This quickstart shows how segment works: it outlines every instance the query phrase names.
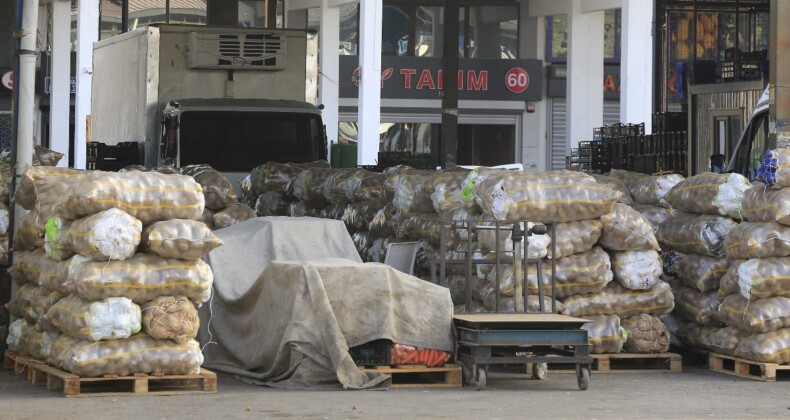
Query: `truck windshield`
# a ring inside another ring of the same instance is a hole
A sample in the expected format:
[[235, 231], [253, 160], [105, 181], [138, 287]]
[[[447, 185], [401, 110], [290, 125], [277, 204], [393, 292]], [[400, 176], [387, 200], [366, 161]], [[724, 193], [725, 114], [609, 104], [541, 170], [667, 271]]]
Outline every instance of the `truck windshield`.
[[733, 172], [741, 174], [753, 181], [756, 177], [757, 171], [762, 165], [763, 158], [765, 153], [770, 147], [768, 140], [768, 112], [766, 111], [757, 115], [752, 119], [744, 132], [742, 140], [739, 144], [730, 168]]
[[254, 167], [270, 161], [279, 162], [305, 162], [326, 159], [326, 149], [320, 116], [308, 113], [263, 112], [245, 111], [183, 111], [180, 118], [180, 162], [182, 166], [193, 164], [208, 164], [222, 172], [250, 172]]

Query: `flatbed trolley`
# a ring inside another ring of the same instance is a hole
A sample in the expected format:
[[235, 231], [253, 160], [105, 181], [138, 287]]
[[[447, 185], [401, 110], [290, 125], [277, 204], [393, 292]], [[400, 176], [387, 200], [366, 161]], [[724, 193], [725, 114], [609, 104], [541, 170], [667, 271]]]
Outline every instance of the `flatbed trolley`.
[[[558, 314], [556, 304], [556, 248], [552, 240], [550, 258], [551, 270], [551, 309], [545, 307], [544, 297], [543, 260], [539, 259], [513, 257], [521, 254], [521, 240], [527, 251], [530, 236], [544, 234], [550, 230], [552, 238], [557, 238], [555, 223], [533, 225], [516, 223], [486, 222], [454, 222], [441, 226], [439, 260], [431, 263], [432, 279], [438, 284], [447, 285], [447, 266], [462, 265], [466, 278], [466, 313], [454, 315], [454, 322], [457, 344], [457, 358], [469, 372], [478, 390], [485, 390], [489, 364], [532, 364], [532, 376], [537, 379], [545, 379], [547, 372], [547, 364], [575, 364], [578, 387], [581, 391], [588, 388], [592, 359], [589, 354], [588, 332], [580, 328], [587, 320]], [[473, 287], [472, 274], [473, 265], [482, 264], [495, 265], [491, 272], [495, 274], [495, 311], [486, 313], [471, 313], [472, 291]], [[515, 273], [523, 274], [523, 284], [517, 281], [514, 295], [517, 305], [523, 304], [523, 309], [517, 307], [517, 312], [501, 313], [499, 291], [503, 264], [513, 264]], [[494, 259], [473, 258], [472, 240], [475, 234], [486, 230], [492, 230], [495, 237]], [[462, 259], [448, 259], [446, 245], [451, 237], [455, 242], [460, 238], [468, 243]], [[529, 290], [537, 289], [539, 311], [529, 312]], [[509, 231], [513, 244], [513, 252], [500, 249], [501, 240]], [[529, 264], [535, 264], [533, 283], [528, 280]]]

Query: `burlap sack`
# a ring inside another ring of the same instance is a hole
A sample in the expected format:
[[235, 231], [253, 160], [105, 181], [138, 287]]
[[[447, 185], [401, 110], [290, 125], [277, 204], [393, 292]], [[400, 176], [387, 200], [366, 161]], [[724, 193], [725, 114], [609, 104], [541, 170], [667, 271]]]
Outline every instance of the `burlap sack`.
[[674, 307], [674, 298], [669, 284], [659, 281], [652, 289], [645, 291], [634, 291], [626, 289], [616, 282], [612, 282], [599, 292], [587, 295], [579, 294], [567, 297], [561, 301], [566, 305], [566, 315], [579, 317], [597, 315], [617, 315], [621, 317], [627, 317], [646, 313], [656, 315], [667, 314], [671, 312]]
[[606, 316], [608, 315], [600, 315], [598, 316], [590, 316], [586, 318], [589, 322], [584, 324], [581, 328], [588, 331], [588, 341], [590, 345], [589, 350], [591, 354], [616, 353], [622, 351], [624, 343], [627, 337], [626, 331], [621, 327], [620, 318], [616, 315]]
[[39, 145], [34, 145], [34, 150], [32, 162], [33, 166], [45, 166], [52, 167], [56, 166], [64, 156], [64, 154], [44, 147]]
[[652, 224], [641, 214], [637, 211], [626, 205], [618, 203], [614, 205], [612, 212], [601, 217], [602, 230], [600, 235], [599, 244], [605, 248], [616, 251], [639, 251], [660, 250], [655, 236]]
[[167, 258], [174, 258], [186, 260], [194, 260], [199, 259], [212, 250], [222, 245], [222, 241], [214, 235], [212, 231], [204, 224], [198, 221], [181, 219], [175, 219], [166, 221], [156, 222], [146, 227], [142, 234], [141, 251]]
[[671, 339], [667, 326], [662, 322], [660, 318], [649, 314], [639, 314], [639, 315], [621, 319], [621, 326], [627, 331], [627, 339], [623, 346], [624, 350], [629, 353], [663, 353], [669, 350]]
[[396, 207], [389, 201], [384, 207], [376, 211], [368, 226], [368, 230], [371, 234], [384, 237], [394, 236], [396, 234], [399, 223], [399, 214]]
[[141, 308], [126, 297], [114, 297], [92, 302], [85, 301], [76, 296], [69, 296], [62, 299], [50, 308], [47, 314], [48, 321], [63, 333], [82, 340], [93, 341], [126, 338], [141, 331]]
[[725, 241], [725, 251], [728, 258], [733, 259], [765, 258], [778, 257], [786, 257], [790, 256], [790, 227], [775, 223], [743, 222], [731, 230]]
[[179, 175], [167, 175], [154, 172], [134, 172], [118, 173], [93, 171], [76, 180], [58, 202], [57, 214], [65, 218], [74, 220], [115, 207], [128, 213], [139, 220], [145, 225], [159, 220], [182, 219], [199, 219], [203, 212], [205, 200], [202, 191], [202, 187], [190, 177]]
[[205, 207], [215, 211], [221, 210], [232, 204], [237, 202], [237, 197], [232, 184], [218, 171], [207, 165], [190, 165], [181, 168], [181, 174], [193, 177], [196, 182], [201, 185], [205, 199]]
[[222, 210], [216, 212], [213, 216], [213, 224], [216, 229], [220, 229], [232, 226], [243, 221], [256, 217], [256, 211], [245, 204], [241, 203], [235, 203], [230, 205]]
[[13, 245], [15, 251], [30, 251], [39, 248], [43, 248], [44, 244], [44, 229], [46, 220], [42, 219], [38, 211], [33, 210], [21, 218], [19, 224], [16, 228]]
[[500, 175], [487, 177], [475, 185], [475, 199], [484, 212], [498, 220], [515, 222], [526, 221], [546, 223], [596, 219], [611, 211], [613, 204], [620, 198], [620, 194], [613, 190], [597, 183], [594, 178], [582, 173], [569, 171], [537, 172], [504, 171]]
[[736, 328], [730, 327], [724, 327], [726, 328], [721, 328], [705, 337], [706, 347], [710, 350], [715, 353], [727, 355], [734, 355], [737, 345], [748, 336]]
[[395, 193], [392, 202], [399, 211], [404, 214], [417, 213], [429, 213], [434, 212], [434, 209], [431, 197], [433, 189], [434, 178], [440, 173], [432, 171], [415, 171], [398, 177], [395, 186]]
[[630, 192], [625, 183], [618, 179], [609, 176], [593, 174], [592, 175], [599, 184], [606, 186], [622, 194], [621, 198], [617, 201], [620, 203], [627, 204], [634, 202]]
[[692, 253], [715, 257], [724, 257], [725, 253], [724, 242], [728, 234], [737, 224], [731, 219], [719, 216], [703, 215], [696, 215], [684, 213], [677, 213], [661, 224], [656, 235], [659, 242], [663, 248], [672, 248], [684, 253]]
[[159, 296], [184, 295], [197, 304], [207, 301], [210, 296], [213, 279], [211, 268], [203, 260], [185, 261], [144, 254], [137, 254], [131, 258], [124, 261], [95, 262], [91, 261], [82, 263], [69, 273], [68, 280], [72, 285], [73, 292], [85, 300], [92, 301], [118, 296], [128, 297], [137, 304], [143, 304]]
[[635, 180], [626, 182], [626, 184], [630, 191], [634, 201], [640, 204], [650, 205], [662, 207], [671, 207], [666, 200], [666, 196], [673, 187], [685, 179], [683, 176], [675, 174], [669, 174], [671, 175], [653, 176], [639, 178]]
[[660, 256], [656, 251], [651, 250], [649, 251], [635, 251], [613, 252], [611, 255], [611, 261], [614, 278], [624, 287], [631, 290], [649, 290], [658, 282], [662, 275], [662, 262]]
[[738, 283], [741, 295], [746, 297], [753, 301], [760, 299], [777, 296], [790, 298], [790, 257], [781, 257], [783, 258], [751, 259], [738, 266]]
[[694, 322], [700, 325], [719, 325], [718, 312], [721, 302], [721, 298], [715, 290], [703, 293], [693, 288], [680, 286], [672, 289], [675, 299], [675, 308], [673, 314], [683, 320]]
[[346, 225], [348, 229], [352, 231], [367, 230], [374, 219], [377, 212], [385, 207], [388, 203], [381, 201], [367, 201], [365, 202], [361, 202], [349, 203], [346, 207], [342, 216], [341, 219]]
[[732, 262], [726, 272], [719, 281], [719, 296], [724, 297], [733, 294], [740, 293], [739, 276], [739, 266], [745, 262], [745, 260], [737, 260]]
[[163, 296], [155, 299], [143, 305], [142, 325], [145, 333], [149, 336], [156, 339], [170, 339], [180, 344], [194, 339], [197, 335], [200, 322], [197, 310], [188, 298], [181, 296]]
[[287, 197], [282, 193], [275, 191], [269, 191], [261, 194], [257, 199], [255, 206], [256, 215], [261, 217], [270, 216], [283, 216], [288, 214], [289, 206], [291, 203], [291, 199]]
[[350, 175], [344, 184], [345, 193], [348, 200], [354, 202], [359, 202], [377, 200], [387, 201], [391, 200], [394, 195], [394, 188], [390, 190], [386, 184], [389, 175], [382, 173], [376, 173], [365, 171], [357, 171]]
[[433, 207], [436, 212], [442, 214], [451, 213], [461, 209], [472, 209], [476, 207], [475, 201], [463, 195], [464, 186], [475, 181], [471, 178], [476, 178], [477, 172], [461, 170], [438, 173], [434, 178], [433, 182], [431, 198]]
[[710, 257], [694, 254], [685, 254], [677, 263], [674, 268], [677, 275], [683, 284], [687, 286], [692, 287], [700, 291], [705, 292], [718, 289], [720, 284], [720, 280], [728, 270], [730, 262], [727, 258], [718, 258]]
[[[44, 211], [46, 207], [56, 204], [58, 199], [67, 191], [75, 180], [88, 173], [68, 168], [63, 168], [39, 166], [31, 166], [25, 170], [19, 182], [14, 198], [14, 202], [27, 210], [35, 210]], [[45, 220], [49, 218], [52, 214], [45, 214]], [[51, 209], [46, 212], [51, 213]]]
[[181, 344], [168, 340], [156, 340], [140, 332], [130, 338], [90, 343], [82, 341], [71, 347], [62, 358], [64, 362], [62, 366], [65, 370], [83, 377], [96, 377], [107, 375], [129, 376], [137, 373], [175, 375], [193, 375], [199, 373], [203, 358], [199, 345], [194, 339]]
[[708, 172], [696, 175], [680, 182], [667, 194], [666, 200], [672, 207], [681, 212], [701, 214], [718, 215], [729, 217], [736, 219], [741, 219], [743, 199], [745, 191], [751, 187], [748, 179], [739, 174], [721, 174]]
[[61, 260], [69, 258], [76, 253], [99, 261], [116, 260], [123, 260], [130, 257], [135, 253], [141, 237], [142, 223], [122, 210], [112, 208], [70, 223], [59, 216], [48, 220], [46, 224], [45, 249], [48, 255], [55, 260]]
[[753, 222], [777, 222], [784, 225], [790, 225], [790, 188], [776, 189], [769, 188], [764, 185], [755, 185], [746, 191], [744, 195], [743, 208], [743, 217], [747, 220]]
[[746, 359], [769, 363], [786, 364], [790, 363], [790, 331], [790, 327], [776, 331], [761, 334], [757, 334], [741, 339], [735, 350], [735, 356]]
[[676, 212], [672, 209], [649, 205], [645, 205], [633, 203], [631, 207], [645, 217], [651, 225], [654, 232], [658, 230], [658, 228], [662, 223], [673, 215]]
[[750, 333], [762, 333], [790, 327], [790, 298], [782, 297], [773, 297], [752, 301], [738, 294], [726, 296], [719, 308], [719, 319], [728, 326], [735, 327]]

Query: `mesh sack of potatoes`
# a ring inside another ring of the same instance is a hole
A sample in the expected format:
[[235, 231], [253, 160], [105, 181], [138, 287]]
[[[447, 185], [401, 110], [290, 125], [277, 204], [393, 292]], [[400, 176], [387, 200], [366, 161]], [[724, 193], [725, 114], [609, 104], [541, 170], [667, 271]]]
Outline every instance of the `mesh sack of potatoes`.
[[[556, 264], [556, 294], [558, 298], [579, 294], [594, 293], [604, 288], [613, 278], [609, 256], [605, 251], [597, 247], [592, 250], [584, 253], [557, 259]], [[500, 272], [500, 293], [511, 297], [514, 292], [516, 279], [513, 274], [513, 267], [509, 265], [503, 265]], [[539, 294], [536, 264], [529, 264], [527, 270], [528, 290], [530, 294]], [[552, 292], [551, 277], [551, 263], [544, 263], [542, 267], [542, 281], [545, 294], [549, 296]], [[496, 274], [494, 269], [487, 275], [488, 283], [495, 284]], [[519, 279], [523, 283], [522, 273]]]
[[392, 201], [396, 208], [403, 213], [407, 214], [414, 213], [426, 213], [435, 212], [431, 198], [434, 179], [439, 173], [431, 171], [415, 171], [401, 176], [399, 176], [395, 185], [395, 193]]
[[172, 340], [178, 343], [184, 343], [196, 337], [200, 323], [197, 310], [190, 300], [182, 296], [161, 296], [143, 305], [142, 327], [145, 333], [152, 338]]
[[[501, 225], [498, 235], [496, 229], [479, 228], [476, 230], [478, 243], [481, 250], [493, 252], [498, 249], [500, 253], [505, 252], [507, 257], [512, 257], [514, 246], [512, 239], [512, 225]], [[548, 255], [551, 239], [549, 235], [545, 234], [543, 235], [532, 235], [522, 240], [522, 257], [526, 246], [526, 252], [527, 258], [534, 259], [540, 259], [544, 258]], [[564, 253], [557, 252], [558, 256], [566, 256], [567, 252], [567, 248], [575, 246], [581, 253], [593, 248], [594, 240], [586, 250], [581, 242], [585, 242], [584, 236], [579, 242], [577, 237], [576, 244], [563, 244]], [[562, 234], [558, 226], [558, 237], [571, 239], [571, 236], [566, 236]], [[484, 226], [494, 227], [494, 223], [485, 223]], [[526, 228], [531, 230], [532, 224], [528, 223]], [[499, 246], [497, 249], [497, 235], [498, 237]], [[478, 227], [482, 226], [478, 223]], [[589, 239], [585, 240], [589, 243]]]
[[728, 326], [735, 327], [750, 333], [762, 333], [790, 327], [790, 298], [782, 297], [774, 297], [751, 301], [737, 293], [724, 298], [719, 308], [719, 319]]
[[621, 326], [627, 331], [627, 339], [623, 346], [624, 350], [629, 353], [663, 353], [669, 350], [671, 339], [670, 334], [667, 327], [659, 317], [645, 313], [621, 319]]
[[64, 359], [63, 368], [71, 373], [84, 377], [97, 377], [105, 375], [127, 376], [137, 373], [174, 375], [187, 375], [199, 373], [203, 358], [199, 345], [194, 339], [183, 343], [177, 343], [170, 340], [157, 340], [141, 333], [125, 339], [93, 342], [80, 342], [72, 346]]
[[320, 217], [325, 209], [325, 207], [316, 207], [316, 203], [304, 202], [298, 201], [296, 202], [291, 202], [288, 207], [287, 216], [294, 217]]
[[738, 344], [748, 335], [733, 327], [725, 327], [719, 329], [716, 331], [709, 334], [705, 337], [705, 343], [707, 348], [715, 353], [729, 355], [734, 355]]
[[372, 241], [368, 232], [364, 231], [359, 231], [361, 232], [356, 232], [351, 235], [352, 240], [360, 256], [363, 261], [369, 261], [369, 250], [372, 245]]
[[671, 312], [674, 307], [674, 297], [668, 283], [660, 281], [651, 289], [644, 291], [634, 291], [625, 288], [617, 282], [611, 282], [602, 290], [594, 294], [579, 294], [567, 297], [562, 300], [566, 308], [565, 314], [572, 316], [613, 315], [617, 315], [624, 318], [645, 313], [656, 315], [667, 314]]
[[291, 182], [291, 193], [296, 199], [304, 201], [325, 201], [323, 184], [327, 181], [327, 179], [336, 171], [330, 168], [309, 168], [302, 171], [295, 176]]
[[17, 350], [22, 354], [27, 355], [34, 359], [41, 360], [47, 360], [50, 352], [52, 342], [56, 336], [50, 333], [42, 332], [32, 326], [25, 329], [19, 339], [17, 345]]
[[162, 257], [189, 260], [199, 259], [204, 255], [223, 244], [206, 225], [198, 221], [181, 219], [175, 219], [166, 221], [156, 222], [146, 227], [142, 234], [141, 251], [151, 254], [156, 254]]
[[253, 189], [251, 176], [248, 173], [239, 183], [239, 189], [242, 194], [241, 201], [251, 207], [254, 207], [258, 196]]
[[703, 292], [718, 289], [722, 278], [729, 268], [730, 262], [727, 258], [717, 258], [694, 254], [685, 254], [677, 263], [674, 268], [675, 272], [683, 284]]
[[701, 292], [693, 288], [680, 286], [673, 288], [673, 293], [675, 297], [675, 308], [673, 313], [679, 318], [683, 320], [694, 322], [700, 325], [719, 325], [718, 311], [722, 300], [717, 291]]
[[614, 205], [612, 212], [602, 216], [600, 220], [602, 227], [599, 240], [600, 245], [608, 249], [616, 251], [641, 251], [658, 250], [659, 246], [651, 223], [642, 214], [630, 207], [619, 203]]
[[[517, 312], [517, 308], [515, 298], [502, 295], [499, 296], [499, 306], [497, 311], [497, 297], [493, 286], [490, 286], [482, 291], [482, 297], [483, 299], [482, 304], [485, 311], [490, 312], [510, 313]], [[545, 295], [543, 301], [544, 306], [542, 312], [540, 306], [540, 299], [538, 295], [528, 295], [526, 303], [526, 312], [531, 313], [539, 313], [543, 312], [552, 313], [552, 308], [551, 297]], [[561, 302], [556, 301], [556, 313], [561, 313], [564, 308]]]
[[31, 298], [39, 287], [30, 283], [28, 283], [21, 286], [16, 293], [7, 304], [6, 306], [10, 314], [17, 318], [21, 318], [28, 314], [28, 311], [32, 311], [31, 302]]
[[47, 314], [48, 310], [60, 300], [63, 296], [59, 291], [50, 291], [43, 287], [38, 287], [30, 298], [31, 306], [38, 316], [39, 321]]
[[347, 202], [342, 204], [333, 204], [321, 210], [320, 217], [330, 219], [337, 220], [341, 220], [346, 208]]
[[744, 195], [743, 208], [743, 217], [747, 220], [753, 222], [777, 222], [784, 225], [790, 225], [790, 188], [784, 188], [777, 190], [758, 184], [747, 190]]
[[708, 349], [708, 336], [718, 331], [721, 328], [717, 326], [705, 326], [690, 322], [679, 322], [678, 329], [676, 334], [684, 345], [700, 349]]
[[241, 203], [234, 203], [215, 213], [212, 218], [214, 227], [218, 229], [229, 227], [246, 220], [256, 217], [256, 211], [245, 204]]
[[386, 185], [388, 175], [383, 173], [375, 173], [367, 171], [356, 171], [351, 174], [343, 185], [344, 187], [347, 200], [354, 202], [358, 202], [376, 200], [391, 200], [394, 194], [394, 190], [389, 190]]
[[200, 218], [198, 221], [205, 224], [205, 225], [211, 229], [214, 229], [213, 218], [214, 213], [211, 209], [205, 208]]
[[471, 308], [468, 312], [465, 304], [458, 304], [454, 305], [454, 314], [467, 313], [482, 313], [487, 312], [484, 306], [480, 302], [476, 301], [471, 301]]
[[455, 170], [438, 173], [433, 180], [431, 199], [434, 210], [438, 213], [443, 214], [450, 213], [460, 209], [468, 209], [474, 207], [475, 203], [466, 196], [466, 200], [463, 195], [464, 186], [470, 182], [470, 178], [477, 174], [467, 170]]
[[54, 151], [42, 146], [36, 145], [35, 144], [34, 149], [32, 164], [35, 166], [45, 166], [52, 167], [56, 166], [64, 156], [64, 154], [59, 152]]
[[202, 191], [202, 187], [190, 177], [181, 175], [167, 175], [154, 172], [134, 172], [118, 173], [94, 171], [76, 180], [58, 202], [58, 215], [74, 220], [115, 207], [128, 213], [139, 220], [145, 225], [159, 220], [182, 219], [199, 219], [203, 212], [205, 200]]
[[[400, 222], [397, 233], [397, 237], [412, 240], [424, 240], [433, 245], [439, 246], [441, 242], [441, 228], [444, 223], [440, 215], [433, 213], [414, 213], [407, 216], [401, 215]], [[446, 245], [451, 248], [458, 241], [452, 231], [446, 231], [447, 240]]]
[[46, 221], [41, 218], [38, 211], [33, 210], [24, 215], [16, 228], [13, 245], [15, 251], [29, 251], [38, 248], [44, 247], [44, 226]]
[[527, 221], [546, 223], [551, 222], [567, 222], [580, 220], [595, 219], [611, 211], [613, 205], [621, 196], [618, 192], [597, 183], [594, 178], [583, 173], [567, 171], [536, 172], [504, 171], [501, 175], [487, 177], [475, 185], [475, 199], [485, 214], [492, 216], [497, 220], [514, 222]]
[[287, 164], [272, 162], [268, 162], [253, 169], [250, 174], [252, 189], [255, 193], [259, 195], [269, 191], [281, 192], [285, 192], [286, 185], [299, 173], [303, 170], [309, 168], [328, 168], [329, 164], [325, 161], [316, 161], [312, 162], [298, 164], [294, 163]]
[[779, 187], [790, 187], [790, 150], [783, 148], [766, 151], [762, 164], [757, 173], [758, 178], [767, 185]]
[[393, 236], [396, 234], [399, 223], [399, 213], [396, 207], [391, 202], [387, 202], [384, 207], [376, 211], [368, 226], [368, 229], [371, 234], [381, 236]]
[[63, 333], [82, 340], [93, 341], [126, 338], [141, 331], [141, 308], [126, 297], [112, 297], [97, 301], [87, 302], [74, 295], [63, 298], [51, 307], [47, 313], [47, 320]]
[[8, 334], [6, 339], [6, 343], [8, 347], [13, 349], [17, 348], [19, 341], [20, 337], [24, 334], [25, 330], [29, 328], [35, 328], [22, 319], [17, 319], [9, 325]]
[[232, 185], [228, 179], [223, 176], [220, 172], [207, 165], [189, 165], [181, 168], [181, 174], [193, 177], [196, 182], [201, 185], [205, 199], [205, 207], [215, 211], [221, 210], [230, 205], [237, 202], [237, 197]]
[[745, 260], [737, 260], [733, 261], [723, 276], [721, 277], [718, 291], [720, 296], [724, 297], [733, 294], [740, 293], [739, 276], [739, 266], [745, 262]]
[[743, 200], [745, 191], [751, 187], [748, 179], [739, 174], [702, 173], [686, 179], [676, 185], [666, 196], [666, 201], [675, 209], [682, 212], [725, 216], [737, 219], [741, 218]]
[[626, 329], [621, 328], [620, 319], [617, 315], [600, 315], [596, 316], [590, 316], [586, 318], [589, 322], [585, 323], [581, 328], [588, 331], [588, 338], [590, 353], [594, 354], [613, 353], [619, 353], [622, 349], [627, 337]]
[[338, 169], [333, 171], [326, 179], [322, 187], [322, 194], [327, 202], [335, 204], [346, 203], [349, 199], [346, 195], [346, 183], [354, 174], [367, 172], [362, 169], [352, 168], [347, 169]]
[[654, 233], [662, 223], [673, 215], [676, 212], [672, 209], [649, 205], [637, 204], [635, 203], [630, 206], [644, 216], [652, 226]]
[[599, 184], [606, 186], [612, 189], [621, 193], [622, 195], [618, 201], [619, 203], [628, 204], [632, 203], [633, 201], [630, 191], [625, 184], [625, 183], [618, 179], [608, 176], [595, 174], [591, 174]]
[[10, 196], [11, 196], [9, 188], [10, 184], [10, 180], [12, 175], [12, 170], [10, 165], [4, 163], [0, 163], [0, 202], [7, 205], [11, 204]]
[[86, 172], [67, 168], [32, 166], [25, 170], [19, 182], [14, 198], [15, 203], [18, 204], [27, 210], [33, 210], [44, 204], [54, 204], [61, 194], [63, 194], [70, 188], [70, 184], [77, 178], [84, 176]]
[[68, 269], [70, 262], [60, 262], [53, 260], [47, 256], [43, 249], [37, 249], [34, 251], [17, 252], [12, 269], [12, 277], [19, 286], [28, 283], [37, 286], [42, 286], [51, 291], [65, 291]]
[[213, 274], [208, 264], [201, 260], [184, 260], [170, 259], [148, 254], [138, 254], [124, 261], [111, 261], [107, 262], [87, 261], [79, 265], [69, 273], [68, 280], [72, 285], [73, 291], [82, 298], [89, 301], [101, 300], [109, 297], [120, 296], [128, 297], [137, 304], [143, 304], [159, 296], [184, 295], [197, 304], [207, 301], [210, 296], [213, 279]]
[[[432, 245], [424, 241], [420, 241], [416, 257], [415, 266], [421, 270], [426, 272], [430, 272], [432, 262], [436, 264], [436, 274], [440, 275], [441, 266], [440, 261], [440, 247]], [[460, 260], [465, 260], [466, 256], [464, 247], [458, 246], [445, 249], [445, 261]], [[465, 264], [445, 264], [445, 273], [450, 274], [464, 274], [466, 270]], [[477, 273], [478, 266], [472, 264], [472, 273]]]
[[728, 233], [738, 224], [731, 219], [720, 216], [704, 215], [696, 215], [685, 213], [677, 213], [660, 225], [656, 235], [658, 240], [662, 247], [671, 248], [684, 253], [692, 253], [715, 257], [724, 257], [725, 252], [724, 243]]
[[786, 364], [790, 363], [790, 332], [790, 328], [786, 328], [781, 330], [765, 333], [752, 335], [744, 338], [739, 342], [734, 352], [735, 356], [746, 359], [769, 363]]
[[[444, 219], [449, 216], [450, 220], [454, 223], [465, 226], [475, 226], [486, 217], [476, 209], [466, 208], [460, 208], [452, 212], [442, 215]], [[477, 241], [477, 230], [472, 229], [468, 231], [464, 229], [461, 229], [456, 231], [458, 236], [461, 240], [467, 240], [471, 236], [472, 241]]]
[[369, 262], [376, 262], [383, 263], [386, 257], [387, 248], [390, 242], [390, 238], [375, 238], [372, 242], [368, 251]]
[[634, 201], [640, 204], [652, 205], [662, 207], [670, 207], [669, 203], [666, 201], [666, 197], [672, 188], [679, 183], [684, 180], [683, 176], [675, 174], [669, 174], [671, 175], [651, 176], [645, 177], [626, 182], [628, 188]]
[[738, 270], [738, 284], [740, 294], [748, 298], [752, 301], [769, 297], [780, 296], [790, 298], [790, 257], [783, 257], [781, 258], [751, 259], [746, 261], [739, 265]]
[[611, 178], [614, 178], [624, 183], [635, 181], [646, 178], [650, 178], [652, 176], [641, 173], [619, 169], [613, 169], [605, 175]]
[[21, 286], [29, 282], [33, 283], [36, 285], [41, 285], [38, 278], [32, 278], [31, 274], [34, 267], [33, 264], [34, 259], [33, 255], [35, 251], [19, 251], [14, 254], [14, 260], [9, 272], [12, 279], [16, 285]]
[[46, 360], [49, 364], [58, 368], [62, 368], [66, 359], [77, 345], [86, 343], [82, 341], [70, 336], [64, 334], [57, 337], [52, 341], [49, 354]]
[[365, 202], [361, 202], [349, 203], [346, 207], [341, 217], [341, 219], [350, 230], [367, 230], [374, 218], [377, 212], [385, 207], [388, 203], [381, 201], [367, 201]]
[[255, 211], [257, 215], [262, 217], [267, 216], [283, 216], [288, 214], [290, 204], [292, 200], [280, 192], [272, 191], [261, 193], [255, 203]]
[[[556, 223], [556, 238], [552, 238], [555, 244], [555, 249], [556, 255], [552, 258], [560, 258], [580, 253], [586, 252], [593, 248], [599, 239], [602, 231], [602, 224], [597, 220], [581, 220], [562, 223]], [[551, 234], [550, 230], [547, 235]]]
[[738, 259], [784, 257], [790, 256], [790, 227], [776, 223], [743, 222], [731, 230], [725, 241], [725, 248], [726, 256], [731, 259]]
[[50, 257], [56, 260], [68, 259], [75, 253], [101, 261], [114, 260], [123, 260], [130, 257], [135, 253], [141, 237], [142, 223], [122, 210], [112, 208], [69, 223], [58, 216], [50, 219], [46, 222], [45, 249]]
[[466, 276], [462, 274], [451, 274], [446, 276], [444, 286], [448, 288], [450, 292], [451, 298], [454, 304], [458, 305], [461, 304], [465, 304], [467, 300], [466, 289]]
[[611, 255], [611, 261], [614, 278], [624, 287], [631, 290], [647, 290], [652, 288], [661, 277], [663, 273], [662, 268], [662, 261], [657, 251], [633, 251], [613, 252]]
[[10, 221], [9, 216], [9, 209], [7, 205], [1, 202], [0, 203], [0, 236], [6, 235], [8, 233], [9, 221]]

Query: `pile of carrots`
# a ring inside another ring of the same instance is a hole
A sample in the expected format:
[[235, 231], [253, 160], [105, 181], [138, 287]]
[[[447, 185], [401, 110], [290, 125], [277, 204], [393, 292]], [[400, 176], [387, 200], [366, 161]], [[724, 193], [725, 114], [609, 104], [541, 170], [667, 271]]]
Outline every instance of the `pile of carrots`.
[[451, 353], [433, 349], [420, 349], [416, 347], [397, 344], [393, 344], [390, 363], [392, 365], [424, 365], [430, 367], [438, 367], [442, 366], [452, 357]]

